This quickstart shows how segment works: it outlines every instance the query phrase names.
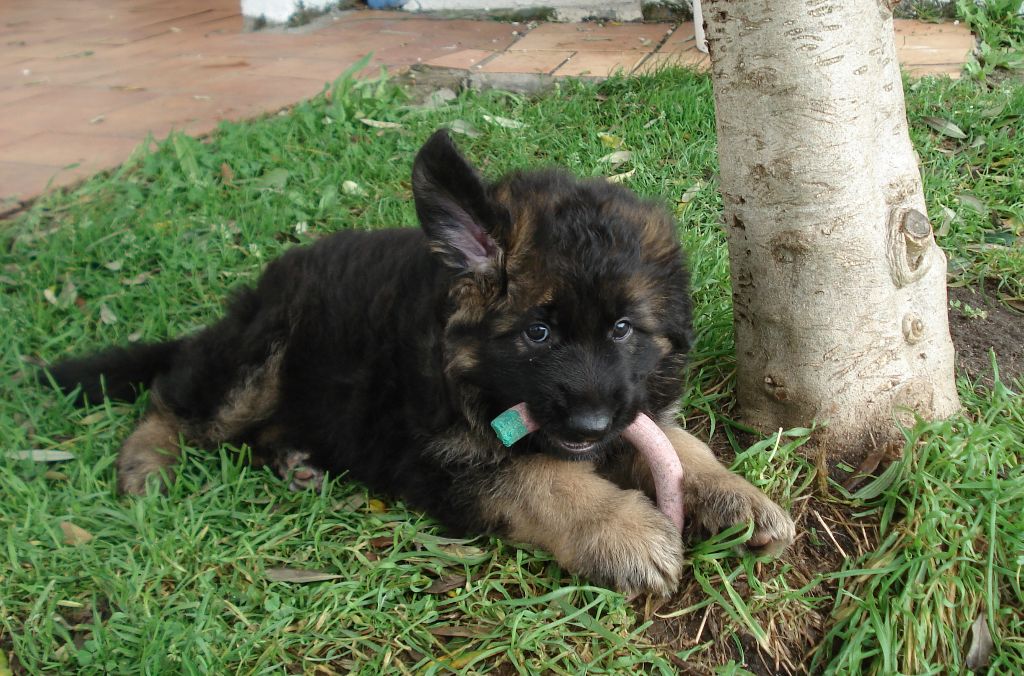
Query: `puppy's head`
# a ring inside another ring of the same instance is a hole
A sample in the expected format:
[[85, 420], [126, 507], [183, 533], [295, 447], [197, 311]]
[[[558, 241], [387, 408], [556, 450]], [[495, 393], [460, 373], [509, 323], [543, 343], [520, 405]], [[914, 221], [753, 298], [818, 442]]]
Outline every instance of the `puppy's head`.
[[438, 131], [423, 146], [414, 163], [413, 185], [418, 215], [432, 250], [452, 272], [444, 350], [446, 370], [470, 423], [482, 429], [500, 412], [524, 400], [542, 429], [517, 443], [514, 449], [588, 460], [600, 456], [640, 411], [657, 414], [679, 398], [682, 358], [690, 343], [690, 309], [685, 268], [672, 219], [664, 209], [602, 179], [580, 180], [558, 170], [516, 173], [488, 185], [463, 158], [444, 131]]

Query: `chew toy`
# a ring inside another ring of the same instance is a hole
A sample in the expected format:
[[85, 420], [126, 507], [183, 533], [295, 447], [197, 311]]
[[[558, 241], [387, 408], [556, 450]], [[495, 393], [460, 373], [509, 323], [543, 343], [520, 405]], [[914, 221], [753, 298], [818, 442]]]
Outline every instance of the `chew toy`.
[[[654, 421], [642, 412], [622, 433], [624, 439], [635, 447], [645, 458], [653, 475], [658, 507], [673, 523], [681, 533], [683, 527], [684, 513], [681, 489], [683, 470], [679, 459], [670, 441]], [[539, 426], [530, 414], [524, 401], [508, 409], [492, 420], [491, 425], [500, 441], [508, 448], [524, 436], [537, 430]]]
[[507, 447], [511, 447], [514, 443], [528, 434], [539, 429], [539, 425], [533, 420], [527, 409], [526, 403], [522, 402], [506, 410], [491, 421], [491, 425], [499, 440]]

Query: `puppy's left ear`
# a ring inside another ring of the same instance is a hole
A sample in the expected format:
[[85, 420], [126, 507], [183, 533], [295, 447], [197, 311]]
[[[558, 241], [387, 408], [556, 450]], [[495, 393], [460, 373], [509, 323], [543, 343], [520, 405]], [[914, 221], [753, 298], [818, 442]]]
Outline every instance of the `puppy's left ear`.
[[485, 185], [475, 170], [461, 155], [445, 130], [439, 130], [432, 135], [417, 154], [413, 168], [413, 190], [418, 217], [434, 251], [450, 266], [460, 270], [474, 272], [491, 267], [500, 259], [502, 251], [495, 233], [504, 230], [509, 219], [507, 211], [488, 198]]

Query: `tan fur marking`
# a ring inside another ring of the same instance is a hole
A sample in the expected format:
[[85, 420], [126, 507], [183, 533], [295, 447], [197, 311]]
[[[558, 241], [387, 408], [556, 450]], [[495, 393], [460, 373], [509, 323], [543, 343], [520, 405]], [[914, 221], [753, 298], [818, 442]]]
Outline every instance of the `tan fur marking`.
[[450, 377], [456, 377], [473, 369], [478, 365], [479, 360], [475, 350], [471, 347], [457, 347], [448, 359], [446, 366], [446, 374]]
[[173, 468], [180, 456], [179, 437], [181, 426], [171, 414], [151, 409], [122, 446], [116, 462], [118, 477], [118, 486], [120, 491], [127, 494], [142, 495], [146, 493], [149, 477], [163, 474], [164, 488], [175, 480]]
[[495, 309], [498, 314], [493, 321], [492, 330], [495, 335], [501, 335], [514, 330], [522, 323], [525, 313], [533, 308], [550, 304], [554, 298], [554, 289], [548, 286], [535, 285], [527, 289], [522, 287], [508, 302], [497, 303]]
[[643, 592], [667, 595], [676, 590], [682, 566], [682, 541], [669, 521], [638, 491], [621, 489], [595, 473], [591, 463], [565, 461], [543, 456], [517, 457], [495, 482], [495, 487], [484, 499], [485, 513], [497, 524], [504, 524], [509, 537], [543, 547], [552, 553], [565, 568], [628, 593]]
[[640, 234], [643, 243], [645, 256], [650, 259], [657, 260], [677, 256], [679, 247], [674, 222], [669, 215], [660, 208], [645, 205], [645, 208], [633, 214], [634, 219], [641, 223]]
[[[447, 433], [433, 438], [427, 443], [426, 454], [434, 458], [443, 465], [451, 464], [466, 465], [492, 465], [501, 461], [509, 455], [509, 451], [497, 441], [492, 429], [488, 426], [484, 429], [475, 429]], [[469, 401], [463, 401], [463, 406], [474, 413], [476, 404]], [[471, 422], [479, 417], [468, 417]]]
[[668, 300], [663, 294], [660, 284], [646, 277], [635, 276], [626, 280], [625, 286], [626, 294], [636, 316], [632, 318], [639, 324], [657, 328], [660, 324], [659, 318], [663, 312]]
[[662, 356], [668, 355], [672, 350], [672, 346], [670, 340], [664, 336], [660, 335], [655, 335], [652, 339], [654, 343], [662, 353]]
[[455, 308], [449, 320], [449, 326], [464, 325], [476, 326], [484, 320], [488, 303], [494, 290], [482, 279], [467, 277], [455, 283], [449, 292], [449, 296]]
[[225, 398], [225, 403], [219, 408], [213, 421], [195, 435], [210, 443], [217, 444], [234, 438], [250, 426], [267, 418], [276, 407], [279, 395], [279, 373], [284, 350], [277, 350], [271, 354], [265, 363], [248, 374], [243, 381], [234, 387]]

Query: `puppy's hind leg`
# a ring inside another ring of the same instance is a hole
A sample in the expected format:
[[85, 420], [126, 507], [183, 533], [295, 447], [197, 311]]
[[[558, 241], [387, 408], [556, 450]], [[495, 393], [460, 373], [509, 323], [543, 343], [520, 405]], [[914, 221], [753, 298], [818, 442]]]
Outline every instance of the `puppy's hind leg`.
[[291, 491], [300, 491], [310, 489], [317, 491], [321, 489], [325, 476], [324, 472], [311, 464], [311, 453], [295, 450], [282, 450], [277, 453], [274, 460], [274, 467], [279, 476], [288, 483]]
[[180, 456], [179, 436], [182, 431], [180, 424], [172, 414], [154, 407], [147, 414], [121, 447], [117, 459], [118, 488], [122, 493], [134, 495], [144, 495], [147, 491], [150, 477], [158, 477], [162, 491], [174, 481], [175, 475], [173, 468]]

